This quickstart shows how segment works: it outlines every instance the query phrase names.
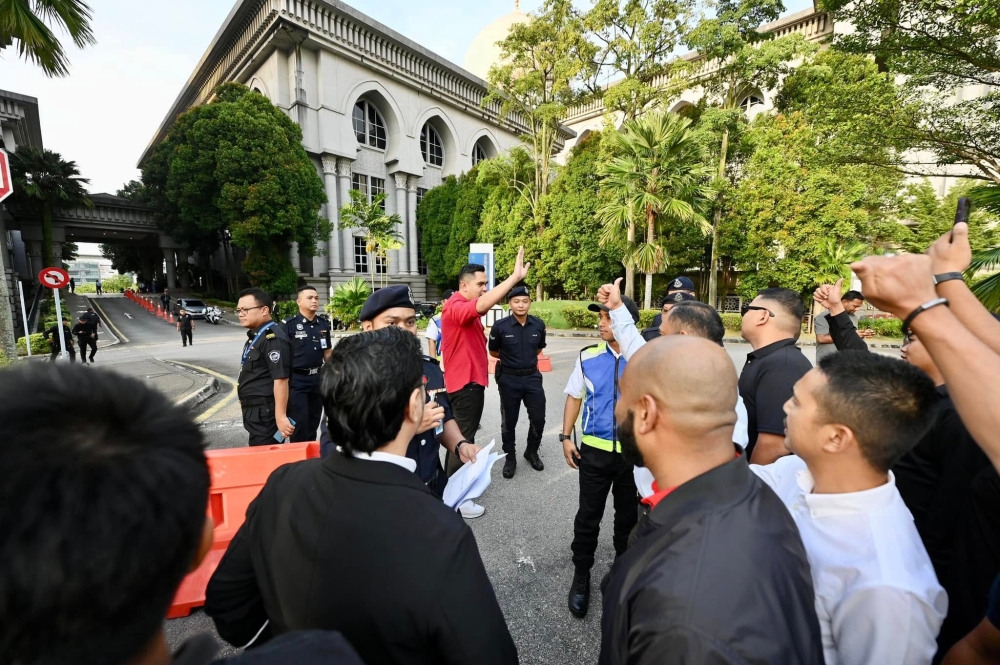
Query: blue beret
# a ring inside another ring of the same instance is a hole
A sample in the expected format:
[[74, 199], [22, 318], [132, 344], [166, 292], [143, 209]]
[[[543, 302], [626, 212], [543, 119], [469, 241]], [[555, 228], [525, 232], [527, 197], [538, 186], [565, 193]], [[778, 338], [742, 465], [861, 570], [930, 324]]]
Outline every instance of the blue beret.
[[522, 296], [527, 296], [530, 298], [530, 293], [529, 289], [525, 286], [519, 286], [514, 288], [508, 293], [507, 300], [509, 301], [515, 297]]
[[693, 282], [690, 278], [683, 276], [678, 276], [668, 284], [668, 293], [679, 290], [695, 291], [695, 288]]
[[402, 307], [417, 310], [409, 285], [395, 285], [378, 290], [368, 297], [363, 306], [360, 317], [360, 321], [370, 321], [387, 309]]

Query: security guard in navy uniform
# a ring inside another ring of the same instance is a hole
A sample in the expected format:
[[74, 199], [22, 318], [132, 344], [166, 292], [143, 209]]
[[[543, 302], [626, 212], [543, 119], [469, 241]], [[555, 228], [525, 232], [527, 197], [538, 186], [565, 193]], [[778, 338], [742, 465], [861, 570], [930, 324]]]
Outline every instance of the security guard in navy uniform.
[[[238, 396], [242, 409], [244, 426], [249, 434], [249, 446], [276, 444], [280, 438], [291, 436], [295, 429], [287, 414], [292, 352], [291, 343], [280, 326], [271, 319], [270, 296], [259, 288], [250, 288], [241, 292], [236, 312], [243, 327], [248, 328], [248, 339], [244, 346], [241, 359], [241, 369], [238, 381]], [[281, 437], [275, 438], [280, 431]]]
[[648, 342], [660, 336], [660, 331], [659, 331], [663, 316], [668, 313], [673, 306], [681, 302], [692, 301], [696, 300], [695, 296], [685, 291], [668, 292], [661, 303], [661, 312], [654, 317], [651, 327], [645, 329], [640, 333], [644, 340]]
[[546, 330], [544, 322], [540, 318], [529, 315], [531, 300], [528, 287], [520, 286], [513, 288], [507, 296], [511, 314], [495, 323], [491, 329], [488, 346], [491, 356], [499, 359], [495, 372], [501, 404], [501, 429], [503, 448], [506, 455], [503, 477], [509, 479], [514, 476], [516, 469], [516, 429], [521, 403], [524, 402], [529, 417], [529, 428], [524, 456], [534, 470], [542, 471], [544, 466], [538, 454], [544, 428], [546, 404], [542, 378], [537, 366], [537, 358], [546, 345]]
[[293, 353], [288, 412], [295, 424], [295, 431], [290, 438], [291, 442], [315, 441], [323, 408], [320, 390], [321, 379], [320, 370], [332, 352], [331, 327], [328, 321], [317, 315], [319, 307], [319, 294], [313, 286], [304, 286], [298, 289], [296, 301], [300, 313], [281, 322], [285, 333], [292, 342]]

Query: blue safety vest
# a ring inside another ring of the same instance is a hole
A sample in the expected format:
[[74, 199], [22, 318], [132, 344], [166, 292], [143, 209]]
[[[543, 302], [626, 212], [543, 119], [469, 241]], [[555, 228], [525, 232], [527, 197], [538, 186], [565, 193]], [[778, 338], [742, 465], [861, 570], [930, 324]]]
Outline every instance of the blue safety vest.
[[621, 356], [616, 357], [605, 342], [584, 348], [580, 353], [581, 369], [583, 373], [587, 390], [582, 407], [581, 417], [582, 443], [607, 451], [620, 452], [617, 433], [618, 424], [614, 415], [615, 406], [620, 395], [619, 380], [626, 366], [626, 359]]

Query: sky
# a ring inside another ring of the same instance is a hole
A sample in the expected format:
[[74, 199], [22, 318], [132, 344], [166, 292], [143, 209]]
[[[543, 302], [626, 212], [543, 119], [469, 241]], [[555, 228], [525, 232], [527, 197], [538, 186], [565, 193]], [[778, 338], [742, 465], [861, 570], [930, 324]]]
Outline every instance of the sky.
[[[82, 175], [90, 179], [89, 191], [114, 193], [122, 184], [140, 175], [134, 166], [233, 5], [235, 0], [172, 0], [168, 3], [150, 3], [131, 0], [89, 0], [97, 44], [80, 51], [64, 38], [71, 64], [69, 77], [49, 79], [36, 67], [18, 58], [14, 48], [0, 49], [0, 88], [38, 98], [44, 146], [77, 163]], [[353, 7], [460, 66], [469, 45], [483, 27], [513, 10], [515, 0], [347, 0]], [[785, 0], [789, 13], [811, 6], [812, 0]], [[536, 10], [542, 0], [521, 0], [521, 11], [529, 12]]]

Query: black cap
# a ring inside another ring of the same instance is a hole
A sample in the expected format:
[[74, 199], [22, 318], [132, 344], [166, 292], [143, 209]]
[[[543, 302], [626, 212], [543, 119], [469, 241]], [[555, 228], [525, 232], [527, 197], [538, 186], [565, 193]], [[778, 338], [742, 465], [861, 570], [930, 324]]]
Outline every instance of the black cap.
[[454, 295], [456, 291], [452, 289], [447, 289], [443, 292], [442, 297], [443, 300], [448, 300]]
[[395, 285], [378, 290], [368, 297], [363, 306], [360, 316], [360, 321], [370, 321], [387, 309], [399, 307], [403, 307], [417, 310], [409, 285]]
[[669, 283], [668, 288], [668, 294], [672, 292], [681, 290], [694, 291], [695, 289], [693, 282], [690, 278], [683, 276], [678, 276]]
[[[640, 318], [639, 309], [633, 300], [626, 296], [622, 296], [621, 298], [624, 305], [631, 315], [634, 323], [638, 323]], [[601, 311], [610, 312], [609, 308], [605, 305], [598, 303], [591, 303], [588, 307], [589, 310], [593, 312], [599, 312]]]
[[508, 302], [515, 297], [522, 296], [528, 296], [530, 299], [530, 292], [527, 286], [519, 286], [512, 289], [508, 294], [507, 298]]
[[678, 291], [667, 295], [663, 300], [662, 305], [673, 304], [688, 301], [695, 301], [696, 297], [688, 293]]

